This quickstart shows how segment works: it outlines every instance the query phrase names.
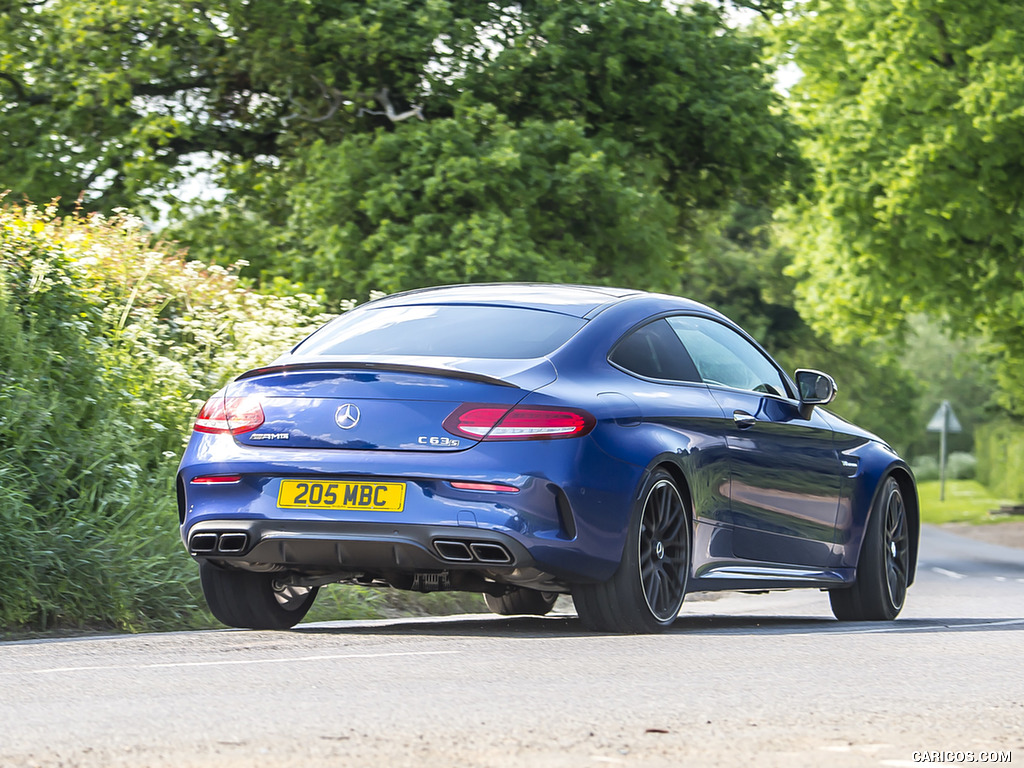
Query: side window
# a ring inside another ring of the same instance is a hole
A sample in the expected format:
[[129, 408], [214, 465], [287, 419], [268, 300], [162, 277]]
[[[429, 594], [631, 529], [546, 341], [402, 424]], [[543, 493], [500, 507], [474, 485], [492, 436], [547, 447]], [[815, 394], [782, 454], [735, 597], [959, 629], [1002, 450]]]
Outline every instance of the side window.
[[689, 355], [677, 335], [664, 320], [657, 320], [633, 331], [617, 343], [609, 356], [610, 361], [623, 369], [641, 376], [664, 380], [691, 382], [699, 382], [701, 378]]
[[729, 328], [710, 319], [691, 316], [668, 317], [667, 322], [686, 348], [704, 383], [788, 397], [790, 393], [780, 373], [764, 354], [744, 338]]

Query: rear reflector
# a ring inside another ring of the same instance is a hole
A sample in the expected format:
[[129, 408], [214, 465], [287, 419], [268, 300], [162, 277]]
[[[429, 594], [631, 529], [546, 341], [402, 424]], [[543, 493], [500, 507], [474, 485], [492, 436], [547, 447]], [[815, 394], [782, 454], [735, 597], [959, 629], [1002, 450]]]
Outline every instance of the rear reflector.
[[487, 441], [552, 439], [582, 436], [590, 432], [595, 423], [595, 418], [584, 410], [538, 406], [517, 406], [511, 409], [503, 405], [477, 404], [463, 404], [445, 419], [443, 426], [450, 433], [473, 439]]
[[241, 482], [241, 475], [216, 475], [214, 476], [199, 476], [194, 478], [189, 482], [192, 484], [233, 484]]
[[510, 493], [518, 493], [520, 489], [514, 486], [492, 483], [478, 482], [448, 481], [452, 488], [462, 490], [499, 492]]
[[203, 433], [216, 434], [229, 433], [235, 435], [241, 434], [255, 430], [264, 423], [264, 414], [258, 398], [252, 397], [225, 397], [215, 394], [202, 408], [195, 421], [194, 430]]

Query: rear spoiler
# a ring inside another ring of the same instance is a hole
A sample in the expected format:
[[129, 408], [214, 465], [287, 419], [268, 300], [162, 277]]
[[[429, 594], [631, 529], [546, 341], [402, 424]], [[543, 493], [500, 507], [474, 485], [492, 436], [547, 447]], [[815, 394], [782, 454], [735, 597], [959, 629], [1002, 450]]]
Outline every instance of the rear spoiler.
[[346, 362], [305, 362], [273, 365], [250, 370], [238, 376], [234, 381], [239, 381], [257, 376], [296, 371], [341, 370], [359, 370], [382, 371], [428, 375], [466, 380], [519, 389], [517, 385], [491, 376], [457, 369], [390, 363]]

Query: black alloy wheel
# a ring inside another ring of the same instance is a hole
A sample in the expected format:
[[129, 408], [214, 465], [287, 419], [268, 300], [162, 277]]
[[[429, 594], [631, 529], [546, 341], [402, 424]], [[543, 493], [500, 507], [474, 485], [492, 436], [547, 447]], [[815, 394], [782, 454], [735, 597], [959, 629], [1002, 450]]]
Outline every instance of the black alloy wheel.
[[689, 564], [689, 540], [684, 531], [687, 527], [687, 520], [684, 506], [678, 490], [670, 479], [661, 479], [652, 488], [645, 503], [638, 544], [638, 559], [645, 601], [651, 613], [658, 622], [673, 621], [677, 615], [684, 598]]
[[685, 597], [690, 569], [691, 543], [689, 509], [672, 475], [664, 469], [656, 469], [648, 478], [632, 513], [628, 538], [620, 566], [610, 580], [604, 583], [579, 585], [573, 589], [573, 599], [581, 620], [588, 629], [611, 632], [646, 633], [662, 631], [673, 623]]
[[891, 475], [884, 482], [873, 507], [861, 549], [855, 582], [852, 587], [830, 590], [830, 599], [833, 612], [837, 619], [848, 621], [888, 621], [896, 618], [904, 605], [909, 582], [910, 564], [910, 529], [906, 506], [899, 483]]
[[287, 629], [292, 627], [304, 617], [313, 603], [318, 591], [316, 587], [297, 586], [285, 583], [280, 573], [264, 573], [222, 568], [207, 561], [200, 561], [201, 584], [209, 609], [217, 619], [228, 626], [253, 629]]
[[901, 610], [906, 597], [909, 577], [909, 529], [905, 504], [897, 482], [890, 479], [890, 486], [887, 490], [884, 541], [884, 552], [886, 567], [886, 584], [890, 603], [897, 611]]
[[507, 593], [501, 596], [484, 595], [485, 603], [490, 611], [499, 615], [545, 615], [551, 611], [558, 597], [558, 593], [513, 586]]

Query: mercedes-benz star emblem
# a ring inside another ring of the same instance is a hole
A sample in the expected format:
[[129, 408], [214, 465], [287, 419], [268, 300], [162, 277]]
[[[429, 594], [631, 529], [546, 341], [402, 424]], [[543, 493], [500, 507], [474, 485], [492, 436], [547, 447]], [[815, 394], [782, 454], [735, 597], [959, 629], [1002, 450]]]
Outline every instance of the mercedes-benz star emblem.
[[335, 415], [335, 420], [339, 427], [346, 430], [354, 427], [358, 424], [360, 417], [360, 413], [359, 409], [355, 404], [347, 403], [338, 408]]

